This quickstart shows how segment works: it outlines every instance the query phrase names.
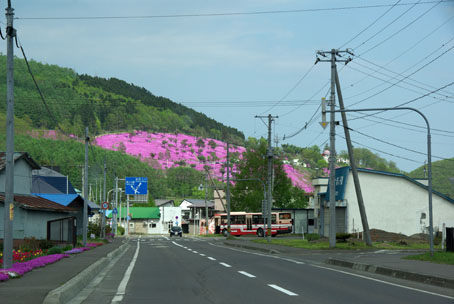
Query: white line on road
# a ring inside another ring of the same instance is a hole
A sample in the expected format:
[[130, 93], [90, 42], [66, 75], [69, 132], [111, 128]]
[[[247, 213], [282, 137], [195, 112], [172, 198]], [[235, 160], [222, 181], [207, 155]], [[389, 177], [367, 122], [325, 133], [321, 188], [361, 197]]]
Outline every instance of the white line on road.
[[424, 293], [441, 297], [450, 299], [454, 299], [454, 297], [452, 297], [427, 291], [422, 290], [393, 283], [373, 278], [357, 274], [351, 273], [348, 272], [330, 268], [317, 265], [311, 265], [311, 266], [319, 268], [337, 272], [345, 274], [362, 278], [374, 281], [379, 282], [393, 286], [399, 287], [410, 290], [417, 291]]
[[273, 288], [290, 296], [298, 296], [298, 294], [296, 294], [290, 291], [276, 285], [272, 284], [269, 284], [267, 285]]
[[194, 250], [193, 253], [197, 254], [198, 252]]
[[200, 254], [200, 256], [205, 256], [205, 254]]
[[257, 277], [244, 271], [238, 271], [239, 273], [251, 278], [254, 278]]
[[233, 266], [230, 265], [222, 262], [219, 263], [224, 266], [229, 268]]
[[140, 235], [137, 241], [137, 247], [135, 253], [131, 262], [121, 282], [120, 283], [118, 288], [116, 294], [110, 303], [114, 303], [121, 302], [125, 293], [126, 287], [130, 278], [131, 274], [136, 262], [139, 253], [140, 245]]
[[163, 237], [167, 240], [169, 240], [169, 238], [167, 237]]
[[217, 260], [216, 259], [212, 257], [209, 257], [207, 258], [213, 261]]

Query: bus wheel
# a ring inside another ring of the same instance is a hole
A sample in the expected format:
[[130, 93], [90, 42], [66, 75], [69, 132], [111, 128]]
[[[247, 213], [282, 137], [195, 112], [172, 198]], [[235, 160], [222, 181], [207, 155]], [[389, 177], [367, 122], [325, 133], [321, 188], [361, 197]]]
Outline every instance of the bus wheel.
[[259, 237], [263, 237], [264, 236], [264, 232], [263, 229], [259, 228], [257, 231], [257, 236]]
[[228, 230], [226, 229], [224, 229], [222, 233], [224, 237], [227, 237], [228, 235]]

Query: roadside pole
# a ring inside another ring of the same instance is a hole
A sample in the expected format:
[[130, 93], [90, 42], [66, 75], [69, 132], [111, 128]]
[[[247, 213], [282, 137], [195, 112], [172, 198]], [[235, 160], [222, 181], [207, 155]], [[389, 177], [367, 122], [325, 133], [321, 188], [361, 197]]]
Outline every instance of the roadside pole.
[[7, 148], [6, 154], [5, 183], [4, 219], [3, 257], [3, 269], [10, 268], [13, 264], [13, 227], [14, 205], [14, 70], [13, 61], [14, 57], [13, 52], [13, 39], [15, 35], [15, 31], [13, 25], [14, 10], [11, 6], [11, 1], [9, 0], [7, 10], [6, 8], [7, 28], [7, 113], [6, 134], [7, 140], [6, 144]]
[[227, 210], [228, 234], [228, 236], [230, 236], [231, 230], [231, 226], [230, 207], [230, 172], [229, 153], [229, 143], [227, 140], [227, 153], [226, 160], [227, 166], [226, 170], [227, 178], [226, 180], [227, 184], [226, 190]]
[[88, 133], [88, 127], [86, 127], [85, 132], [85, 157], [84, 178], [84, 188], [83, 190], [84, 194], [84, 198], [83, 219], [83, 245], [86, 246], [87, 241], [88, 217], [87, 212], [88, 214], [88, 144], [89, 140]]

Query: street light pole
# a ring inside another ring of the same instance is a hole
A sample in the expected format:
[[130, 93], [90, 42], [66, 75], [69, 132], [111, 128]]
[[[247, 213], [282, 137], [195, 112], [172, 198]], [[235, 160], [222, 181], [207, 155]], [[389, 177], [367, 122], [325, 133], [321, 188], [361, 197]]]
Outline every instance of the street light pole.
[[[428, 193], [429, 209], [429, 231], [430, 249], [430, 253], [432, 257], [434, 251], [433, 244], [433, 221], [432, 198], [432, 164], [431, 157], [432, 159], [431, 152], [431, 139], [430, 126], [428, 121], [424, 114], [418, 110], [414, 108], [408, 107], [395, 107], [393, 108], [378, 108], [356, 109], [336, 110], [333, 112], [357, 112], [378, 111], [403, 110], [410, 110], [415, 112], [422, 116], [426, 124], [427, 130], [427, 151], [428, 173], [428, 189], [429, 195]], [[330, 110], [325, 112], [331, 112]]]

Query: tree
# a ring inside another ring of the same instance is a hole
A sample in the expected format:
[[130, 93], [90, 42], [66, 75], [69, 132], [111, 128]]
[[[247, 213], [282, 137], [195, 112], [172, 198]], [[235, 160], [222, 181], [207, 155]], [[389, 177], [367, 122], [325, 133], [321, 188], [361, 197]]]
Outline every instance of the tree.
[[[231, 205], [233, 211], [237, 211], [260, 212], [263, 198], [264, 200], [264, 190], [263, 185], [266, 185], [267, 175], [267, 161], [266, 157], [267, 145], [266, 140], [262, 139], [249, 144], [249, 148], [243, 153], [243, 157], [239, 162], [237, 166], [237, 173], [234, 174], [235, 184], [232, 190]], [[282, 161], [274, 158], [273, 163], [274, 172], [273, 189], [272, 193], [273, 197], [273, 206], [279, 208], [300, 208], [304, 207], [307, 200], [304, 196], [304, 191], [293, 187], [291, 181], [287, 176], [284, 170]]]

